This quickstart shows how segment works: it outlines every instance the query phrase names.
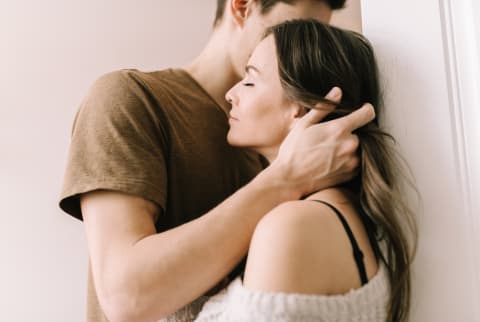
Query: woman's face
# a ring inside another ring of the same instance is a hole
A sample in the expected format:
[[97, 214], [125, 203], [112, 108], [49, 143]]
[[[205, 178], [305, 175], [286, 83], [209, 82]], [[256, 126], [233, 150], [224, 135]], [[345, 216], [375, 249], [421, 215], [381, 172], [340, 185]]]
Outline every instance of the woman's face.
[[259, 43], [253, 52], [247, 64], [244, 78], [227, 92], [226, 98], [232, 105], [229, 119], [230, 129], [226, 138], [231, 145], [251, 148], [269, 158], [276, 155], [279, 147], [291, 128], [299, 111], [298, 104], [293, 103], [287, 98], [281, 85], [278, 70], [276, 50], [273, 36], [270, 35]]

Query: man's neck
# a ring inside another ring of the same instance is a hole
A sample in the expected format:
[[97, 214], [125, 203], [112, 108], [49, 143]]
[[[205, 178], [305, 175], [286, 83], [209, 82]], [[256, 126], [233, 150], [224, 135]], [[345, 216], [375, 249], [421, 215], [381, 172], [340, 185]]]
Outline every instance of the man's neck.
[[221, 29], [213, 32], [212, 36], [203, 51], [189, 64], [183, 67], [209, 94], [220, 106], [229, 109], [229, 105], [225, 99], [225, 94], [239, 79], [235, 72], [228, 54], [224, 39], [222, 39], [223, 35]]

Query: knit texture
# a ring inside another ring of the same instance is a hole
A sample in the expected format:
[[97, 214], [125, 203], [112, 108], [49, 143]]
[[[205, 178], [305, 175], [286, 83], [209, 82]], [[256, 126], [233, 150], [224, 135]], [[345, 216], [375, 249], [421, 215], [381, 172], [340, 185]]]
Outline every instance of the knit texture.
[[173, 314], [165, 318], [158, 321], [159, 322], [191, 322], [195, 320], [202, 308], [205, 302], [212, 298], [208, 296], [201, 296], [201, 297], [177, 311]]
[[333, 322], [385, 322], [387, 314], [387, 308], [389, 296], [389, 286], [387, 269], [384, 264], [380, 264], [377, 274], [364, 286], [342, 295], [309, 295], [303, 294], [253, 291], [244, 287], [240, 276], [234, 280], [224, 289], [217, 294], [209, 298], [202, 297], [161, 322], [265, 322], [302, 322], [306, 321]]

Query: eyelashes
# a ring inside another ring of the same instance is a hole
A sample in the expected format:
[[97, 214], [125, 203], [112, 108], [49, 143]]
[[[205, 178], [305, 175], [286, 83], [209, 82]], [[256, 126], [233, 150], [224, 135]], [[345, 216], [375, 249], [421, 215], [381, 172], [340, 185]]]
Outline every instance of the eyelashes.
[[243, 83], [244, 87], [245, 86], [251, 87], [255, 85], [252, 83]]

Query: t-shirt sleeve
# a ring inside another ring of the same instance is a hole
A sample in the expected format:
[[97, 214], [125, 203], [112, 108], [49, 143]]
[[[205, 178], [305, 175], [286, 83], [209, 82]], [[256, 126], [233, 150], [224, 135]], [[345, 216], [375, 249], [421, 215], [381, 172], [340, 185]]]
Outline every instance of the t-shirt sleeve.
[[75, 118], [59, 206], [66, 212], [82, 221], [79, 199], [80, 194], [100, 189], [118, 191], [138, 196], [153, 201], [164, 211], [167, 195], [166, 149], [167, 145], [165, 127], [159, 114], [159, 107], [148, 89], [138, 76], [131, 71], [123, 70], [104, 75], [95, 82], [82, 102]]

